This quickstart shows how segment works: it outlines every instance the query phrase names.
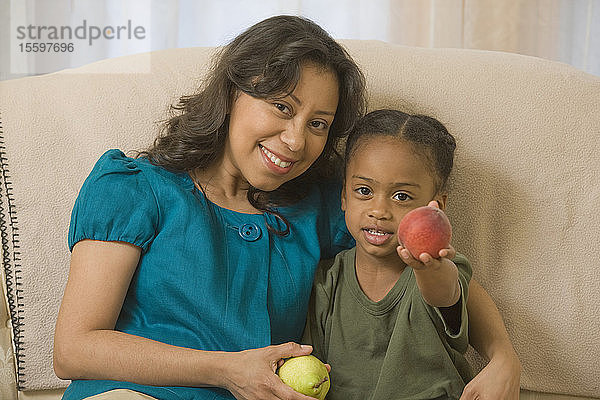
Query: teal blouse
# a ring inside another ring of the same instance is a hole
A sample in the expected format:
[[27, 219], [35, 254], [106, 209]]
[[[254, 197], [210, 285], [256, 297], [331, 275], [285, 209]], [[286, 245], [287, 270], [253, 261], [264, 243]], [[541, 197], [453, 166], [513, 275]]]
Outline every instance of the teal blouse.
[[[290, 234], [283, 237], [271, 234], [266, 225], [278, 226], [278, 220], [270, 214], [246, 214], [228, 210], [210, 202], [196, 187], [187, 173], [175, 173], [151, 164], [144, 158], [135, 159], [127, 157], [120, 151], [113, 149], [101, 156], [83, 185], [73, 208], [68, 238], [69, 250], [81, 239], [128, 242], [141, 248], [142, 254], [117, 321], [116, 330], [174, 345], [197, 349], [219, 351], [238, 351], [301, 339], [315, 270], [320, 258], [331, 258], [338, 252], [353, 245], [352, 237], [347, 232], [339, 203], [340, 185], [314, 185], [306, 198], [294, 205], [278, 209], [290, 222]], [[122, 382], [98, 380], [76, 380], [68, 387], [63, 399], [79, 399], [117, 388], [131, 389], [162, 399], [234, 399], [230, 392], [217, 388], [155, 387]]]

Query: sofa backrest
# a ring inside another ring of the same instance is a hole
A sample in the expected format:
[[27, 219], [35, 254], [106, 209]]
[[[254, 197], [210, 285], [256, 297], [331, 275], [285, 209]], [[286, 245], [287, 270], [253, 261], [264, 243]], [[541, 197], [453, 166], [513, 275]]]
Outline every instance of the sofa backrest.
[[[411, 48], [370, 41], [345, 41], [345, 45], [362, 67], [368, 81], [371, 109], [387, 107], [436, 116], [457, 137], [458, 147], [448, 210], [454, 229], [453, 245], [472, 260], [476, 279], [487, 289], [499, 307], [524, 368], [522, 387], [532, 390], [600, 397], [600, 359], [596, 350], [600, 341], [600, 263], [596, 260], [600, 250], [600, 215], [596, 208], [600, 201], [600, 154], [598, 150], [600, 129], [600, 79], [559, 63], [504, 53], [465, 50]], [[4, 266], [17, 352], [20, 387], [25, 390], [63, 387], [68, 383], [57, 379], [52, 372], [52, 339], [54, 325], [68, 271], [69, 256], [66, 241], [71, 208], [83, 182], [95, 161], [107, 149], [139, 150], [148, 147], [159, 131], [159, 122], [167, 117], [169, 105], [198, 88], [214, 49], [192, 48], [167, 50], [107, 60], [76, 69], [0, 83], [0, 158], [2, 170], [0, 177], [0, 224]], [[141, 63], [149, 68], [140, 72]]]

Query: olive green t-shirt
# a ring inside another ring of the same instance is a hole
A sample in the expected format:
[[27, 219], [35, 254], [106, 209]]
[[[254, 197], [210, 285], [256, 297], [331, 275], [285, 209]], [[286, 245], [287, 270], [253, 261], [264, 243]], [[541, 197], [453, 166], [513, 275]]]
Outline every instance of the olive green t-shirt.
[[453, 332], [438, 309], [427, 304], [419, 291], [412, 268], [406, 267], [395, 285], [381, 301], [373, 302], [361, 290], [355, 272], [355, 248], [340, 252], [334, 260], [322, 261], [317, 270], [309, 307], [304, 341], [313, 344], [315, 356], [331, 365], [331, 386], [327, 400], [379, 400], [458, 399], [465, 385], [472, 377], [471, 369], [463, 355], [468, 345], [468, 322], [466, 306], [469, 282], [472, 272], [469, 261], [460, 254], [453, 260], [458, 267], [461, 290], [459, 332]]

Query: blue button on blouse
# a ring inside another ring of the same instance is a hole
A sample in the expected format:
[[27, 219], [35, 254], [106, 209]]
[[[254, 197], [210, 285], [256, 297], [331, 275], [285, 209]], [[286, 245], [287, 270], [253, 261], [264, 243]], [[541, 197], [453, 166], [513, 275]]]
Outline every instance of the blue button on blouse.
[[[129, 242], [141, 248], [142, 254], [116, 325], [117, 330], [174, 345], [205, 350], [236, 351], [301, 340], [314, 271], [320, 258], [331, 258], [342, 249], [351, 247], [353, 242], [345, 227], [344, 220], [339, 204], [339, 186], [314, 185], [306, 198], [296, 205], [277, 209], [290, 221], [290, 234], [281, 238], [267, 231], [267, 223], [279, 228], [279, 221], [270, 214], [244, 214], [220, 207], [211, 202], [196, 188], [188, 174], [170, 172], [143, 159], [128, 158], [120, 150], [109, 150], [99, 159], [80, 191], [72, 212], [68, 241], [70, 250], [81, 239]], [[76, 380], [68, 388], [63, 399], [79, 399], [117, 388], [126, 388], [139, 391], [161, 399], [234, 399], [226, 390], [215, 388], [152, 387], [123, 382], [91, 380]]]
[[239, 233], [242, 238], [247, 241], [254, 241], [260, 238], [261, 234], [261, 229], [256, 224], [252, 223], [248, 224], [246, 224], [242, 225], [239, 229]]

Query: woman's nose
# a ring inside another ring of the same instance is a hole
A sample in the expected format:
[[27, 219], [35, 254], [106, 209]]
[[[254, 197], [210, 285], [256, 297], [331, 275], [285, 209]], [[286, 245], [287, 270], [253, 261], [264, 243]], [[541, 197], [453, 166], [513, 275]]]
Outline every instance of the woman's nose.
[[303, 150], [306, 142], [306, 138], [305, 125], [301, 122], [294, 120], [290, 120], [285, 129], [280, 135], [281, 139], [287, 146], [291, 151], [296, 152]]

